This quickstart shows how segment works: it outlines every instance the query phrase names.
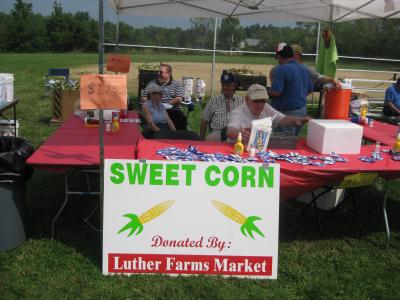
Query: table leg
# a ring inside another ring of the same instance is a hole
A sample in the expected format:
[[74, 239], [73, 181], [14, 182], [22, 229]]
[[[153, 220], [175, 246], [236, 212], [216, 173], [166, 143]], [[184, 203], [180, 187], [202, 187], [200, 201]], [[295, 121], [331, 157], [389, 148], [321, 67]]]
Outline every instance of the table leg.
[[13, 108], [14, 125], [14, 136], [17, 137], [17, 127], [16, 112], [16, 105], [14, 105]]
[[390, 247], [389, 246], [390, 238], [390, 230], [388, 220], [386, 207], [387, 205], [388, 192], [389, 180], [386, 179], [384, 196], [383, 199], [383, 207], [382, 205], [384, 219], [386, 232], [386, 248]]
[[55, 235], [55, 224], [60, 215], [64, 209], [68, 202], [69, 191], [68, 186], [68, 171], [66, 171], [65, 174], [65, 199], [63, 203], [57, 212], [51, 223], [51, 239], [54, 239]]

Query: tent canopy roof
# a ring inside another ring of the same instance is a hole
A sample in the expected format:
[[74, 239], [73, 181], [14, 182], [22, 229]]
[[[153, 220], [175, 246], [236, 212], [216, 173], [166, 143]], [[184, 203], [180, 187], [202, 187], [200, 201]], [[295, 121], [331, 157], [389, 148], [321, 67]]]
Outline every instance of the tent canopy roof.
[[367, 18], [400, 18], [400, 0], [285, 0], [179, 0], [156, 0], [152, 1], [144, 0], [109, 0], [111, 7], [118, 13], [122, 15], [168, 16], [209, 17], [227, 17], [250, 18], [268, 20], [307, 21], [336, 22]]

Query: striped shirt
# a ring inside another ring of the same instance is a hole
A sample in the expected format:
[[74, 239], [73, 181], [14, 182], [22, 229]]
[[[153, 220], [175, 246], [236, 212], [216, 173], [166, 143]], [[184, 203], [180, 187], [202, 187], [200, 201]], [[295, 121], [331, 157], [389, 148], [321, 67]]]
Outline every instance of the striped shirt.
[[225, 97], [222, 93], [221, 95], [212, 97], [208, 102], [202, 114], [202, 119], [209, 123], [212, 130], [220, 130], [227, 126], [231, 113], [231, 112], [244, 103], [244, 98], [235, 94], [232, 99], [228, 103]]
[[[159, 82], [156, 80], [154, 80], [148, 83], [142, 96], [147, 96], [147, 91], [148, 87], [155, 84], [160, 86], [160, 87], [162, 94], [162, 103], [166, 103], [173, 99], [177, 97], [184, 97], [184, 93], [181, 81], [177, 81], [172, 79], [167, 83], [164, 84]], [[175, 104], [177, 105], [174, 105], [173, 109], [178, 110], [182, 109], [180, 104]]]

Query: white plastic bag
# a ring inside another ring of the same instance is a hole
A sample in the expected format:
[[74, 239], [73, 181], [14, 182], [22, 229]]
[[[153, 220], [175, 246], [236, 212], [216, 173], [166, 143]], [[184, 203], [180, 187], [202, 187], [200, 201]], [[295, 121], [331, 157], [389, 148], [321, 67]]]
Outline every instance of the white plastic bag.
[[271, 135], [272, 131], [272, 119], [270, 117], [258, 120], [253, 120], [252, 123], [251, 131], [250, 136], [247, 147], [247, 151], [249, 152], [251, 148], [255, 148], [256, 152], [265, 151], [268, 145], [269, 139]]

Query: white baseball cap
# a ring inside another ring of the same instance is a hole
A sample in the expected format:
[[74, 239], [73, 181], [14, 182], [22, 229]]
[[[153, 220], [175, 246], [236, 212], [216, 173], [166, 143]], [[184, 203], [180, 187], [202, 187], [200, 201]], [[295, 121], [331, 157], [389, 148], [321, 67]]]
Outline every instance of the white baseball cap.
[[260, 84], [254, 84], [250, 86], [247, 91], [247, 95], [250, 99], [254, 101], [255, 100], [268, 99], [269, 97], [266, 89], [265, 86], [264, 86]]

